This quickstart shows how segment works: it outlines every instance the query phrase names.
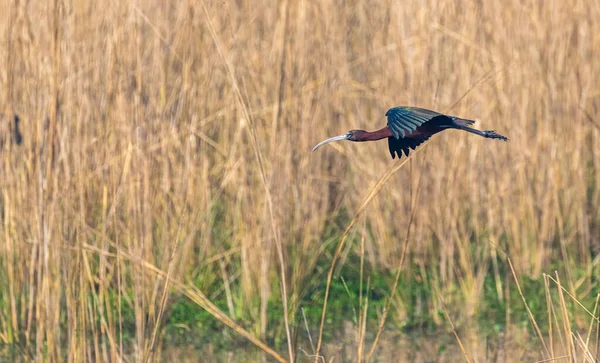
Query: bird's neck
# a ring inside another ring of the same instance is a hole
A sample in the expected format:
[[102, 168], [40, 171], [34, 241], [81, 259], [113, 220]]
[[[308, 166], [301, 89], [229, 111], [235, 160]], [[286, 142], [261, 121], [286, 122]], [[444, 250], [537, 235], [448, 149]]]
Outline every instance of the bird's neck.
[[355, 141], [363, 142], [364, 141], [373, 141], [382, 139], [393, 136], [392, 135], [390, 130], [387, 125], [385, 127], [379, 130], [370, 132], [368, 131], [361, 130], [360, 134], [356, 136]]

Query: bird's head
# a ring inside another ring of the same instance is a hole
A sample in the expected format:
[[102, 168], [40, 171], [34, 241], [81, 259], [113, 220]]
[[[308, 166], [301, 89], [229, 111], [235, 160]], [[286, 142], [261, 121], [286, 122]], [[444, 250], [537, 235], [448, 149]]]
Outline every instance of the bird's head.
[[314, 151], [321, 146], [330, 142], [343, 140], [356, 141], [361, 141], [361, 136], [366, 132], [363, 130], [350, 130], [350, 131], [344, 134], [326, 139], [315, 146], [312, 150], [313, 151]]
[[347, 134], [349, 135], [348, 140], [353, 141], [365, 141], [365, 134], [367, 134], [367, 132], [363, 130], [350, 130]]

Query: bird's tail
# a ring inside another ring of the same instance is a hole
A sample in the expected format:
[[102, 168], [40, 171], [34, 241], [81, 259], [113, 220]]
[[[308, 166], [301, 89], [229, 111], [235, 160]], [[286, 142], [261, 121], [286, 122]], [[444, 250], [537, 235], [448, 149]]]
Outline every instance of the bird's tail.
[[470, 120], [464, 119], [456, 118], [453, 120], [457, 125], [462, 126], [469, 126], [474, 124], [475, 122], [474, 120]]

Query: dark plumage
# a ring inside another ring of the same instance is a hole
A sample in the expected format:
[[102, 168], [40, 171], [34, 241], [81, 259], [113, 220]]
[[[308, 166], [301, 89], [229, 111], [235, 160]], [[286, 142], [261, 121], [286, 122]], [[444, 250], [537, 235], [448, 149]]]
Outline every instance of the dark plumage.
[[420, 108], [404, 106], [390, 108], [386, 113], [388, 120], [388, 125], [395, 139], [404, 138], [408, 132], [414, 131], [420, 126], [436, 117], [445, 115], [429, 110]]
[[506, 137], [496, 133], [495, 131], [489, 130], [482, 131], [468, 127], [476, 121], [446, 115], [433, 111], [421, 108], [405, 106], [390, 108], [386, 113], [388, 121], [387, 126], [379, 130], [373, 132], [369, 132], [362, 130], [352, 130], [345, 134], [341, 135], [325, 140], [314, 147], [313, 151], [324, 144], [334, 141], [343, 140], [347, 140], [359, 142], [379, 140], [387, 137], [389, 149], [392, 158], [401, 157], [403, 152], [408, 157], [410, 149], [414, 150], [420, 145], [426, 141], [433, 135], [446, 129], [451, 128], [457, 129], [473, 133], [486, 138], [497, 139], [504, 141], [509, 141]]

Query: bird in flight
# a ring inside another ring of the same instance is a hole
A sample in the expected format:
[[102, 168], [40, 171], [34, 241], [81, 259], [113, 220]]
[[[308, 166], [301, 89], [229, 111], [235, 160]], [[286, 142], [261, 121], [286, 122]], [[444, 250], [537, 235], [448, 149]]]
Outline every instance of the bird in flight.
[[371, 141], [379, 140], [387, 137], [389, 150], [393, 159], [397, 157], [402, 158], [402, 150], [408, 158], [410, 149], [414, 150], [433, 135], [447, 129], [457, 129], [473, 133], [486, 138], [508, 141], [508, 138], [499, 134], [492, 130], [485, 130], [483, 131], [467, 127], [476, 121], [446, 115], [433, 111], [421, 108], [405, 106], [400, 106], [389, 109], [386, 113], [387, 119], [387, 126], [379, 130], [371, 132], [360, 130], [351, 130], [345, 134], [333, 137], [325, 140], [316, 145], [312, 150], [314, 151], [321, 146], [332, 141], [346, 140], [358, 142]]

